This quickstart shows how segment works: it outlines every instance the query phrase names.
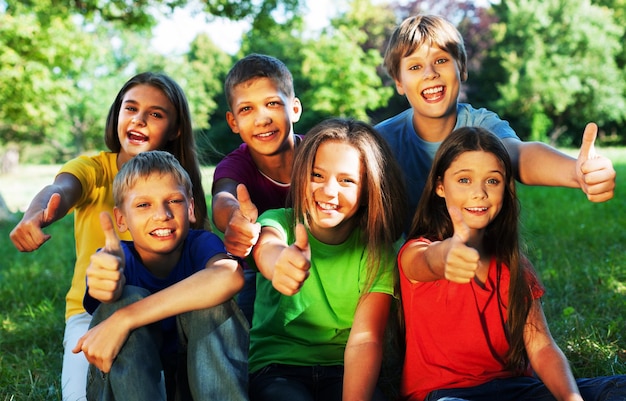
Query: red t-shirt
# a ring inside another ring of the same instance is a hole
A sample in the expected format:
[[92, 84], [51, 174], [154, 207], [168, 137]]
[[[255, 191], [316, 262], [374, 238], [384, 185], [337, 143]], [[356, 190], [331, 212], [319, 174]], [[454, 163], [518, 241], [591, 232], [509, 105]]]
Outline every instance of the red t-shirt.
[[[431, 282], [410, 283], [399, 264], [401, 289], [406, 331], [406, 354], [402, 380], [401, 393], [408, 400], [422, 400], [432, 391], [437, 389], [471, 387], [499, 378], [512, 377], [512, 373], [504, 368], [504, 357], [509, 348], [505, 333], [510, 275], [508, 267], [502, 266], [500, 293], [503, 306], [499, 305], [495, 284], [497, 279], [496, 262], [493, 258], [490, 263], [487, 281], [481, 285], [475, 279], [467, 284], [457, 284], [444, 279]], [[534, 278], [532, 295], [535, 299], [541, 297], [544, 291]], [[410, 240], [400, 251], [400, 255], [406, 246], [417, 240]]]

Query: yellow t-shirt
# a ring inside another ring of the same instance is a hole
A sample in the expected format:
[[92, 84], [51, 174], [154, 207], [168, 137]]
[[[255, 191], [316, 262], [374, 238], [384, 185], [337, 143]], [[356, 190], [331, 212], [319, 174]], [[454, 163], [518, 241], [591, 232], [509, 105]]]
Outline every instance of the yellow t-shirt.
[[[66, 311], [65, 316], [66, 320], [76, 314], [86, 312], [82, 304], [86, 289], [86, 269], [90, 262], [90, 256], [105, 244], [105, 240], [100, 223], [99, 216], [102, 211], [109, 211], [113, 216], [113, 197], [112, 186], [113, 180], [118, 171], [116, 161], [118, 153], [102, 152], [93, 157], [82, 156], [69, 161], [60, 169], [59, 173], [69, 173], [76, 177], [82, 185], [82, 195], [73, 209], [74, 213], [74, 230], [76, 254], [76, 262], [71, 287], [66, 296]], [[126, 232], [122, 234], [118, 233], [122, 240], [131, 240], [130, 234]]]

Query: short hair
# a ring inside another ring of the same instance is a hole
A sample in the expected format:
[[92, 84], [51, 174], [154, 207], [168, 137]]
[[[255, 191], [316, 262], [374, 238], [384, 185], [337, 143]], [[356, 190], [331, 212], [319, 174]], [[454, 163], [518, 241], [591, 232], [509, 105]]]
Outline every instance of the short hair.
[[399, 69], [402, 58], [409, 56], [419, 47], [425, 44], [431, 46], [435, 45], [449, 53], [456, 61], [462, 77], [467, 77], [467, 56], [462, 36], [456, 27], [443, 17], [432, 15], [416, 15], [407, 18], [395, 29], [390, 38], [384, 56], [384, 66], [387, 73], [393, 80], [398, 80], [399, 74]]
[[186, 195], [191, 199], [193, 196], [193, 187], [192, 182], [188, 174], [175, 157], [171, 153], [164, 151], [154, 150], [140, 153], [125, 163], [116, 176], [113, 183], [113, 193], [115, 206], [119, 208], [122, 207], [127, 192], [133, 188], [139, 179], [144, 179], [153, 175], [171, 175], [181, 185], [185, 188]]
[[237, 61], [226, 76], [224, 87], [224, 91], [228, 106], [232, 107], [232, 94], [236, 86], [258, 78], [267, 78], [271, 80], [281, 92], [289, 97], [294, 97], [295, 93], [293, 83], [293, 78], [291, 73], [284, 63], [277, 58], [267, 55], [252, 53]]

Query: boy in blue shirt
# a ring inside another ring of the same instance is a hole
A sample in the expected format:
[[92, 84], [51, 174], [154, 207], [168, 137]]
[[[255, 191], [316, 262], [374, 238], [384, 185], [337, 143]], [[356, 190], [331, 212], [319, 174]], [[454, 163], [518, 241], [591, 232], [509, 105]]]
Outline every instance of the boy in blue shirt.
[[415, 211], [433, 161], [434, 155], [440, 144], [454, 129], [465, 126], [483, 127], [490, 130], [503, 140], [514, 166], [517, 179], [524, 184], [581, 188], [591, 202], [601, 202], [613, 198], [615, 183], [615, 171], [609, 159], [595, 154], [594, 145], [597, 129], [595, 124], [588, 124], [584, 133], [580, 154], [576, 160], [545, 144], [538, 142], [522, 142], [506, 121], [500, 119], [497, 114], [482, 108], [477, 110], [468, 104], [458, 102], [461, 84], [468, 79], [467, 58], [462, 37], [456, 27], [442, 17], [430, 15], [417, 15], [405, 19], [392, 34], [383, 59], [387, 72], [395, 82], [398, 93], [406, 96], [411, 108], [376, 125], [376, 129], [386, 138], [405, 175], [410, 203], [410, 210]]
[[129, 231], [134, 241], [119, 241], [108, 212], [100, 216], [106, 239], [106, 246], [93, 255], [87, 271], [87, 291], [84, 301], [85, 309], [94, 315], [91, 328], [77, 343], [74, 353], [83, 352], [90, 364], [87, 382], [88, 399], [109, 400], [119, 399], [148, 400], [165, 399], [162, 393], [161, 370], [165, 373], [168, 400], [176, 394], [199, 400], [219, 399], [247, 400], [247, 370], [248, 324], [233, 299], [243, 285], [243, 274], [238, 262], [227, 255], [222, 242], [216, 235], [207, 231], [189, 229], [195, 219], [191, 180], [174, 156], [164, 151], [152, 151], [139, 154], [124, 165], [114, 180], [115, 221], [120, 232]]

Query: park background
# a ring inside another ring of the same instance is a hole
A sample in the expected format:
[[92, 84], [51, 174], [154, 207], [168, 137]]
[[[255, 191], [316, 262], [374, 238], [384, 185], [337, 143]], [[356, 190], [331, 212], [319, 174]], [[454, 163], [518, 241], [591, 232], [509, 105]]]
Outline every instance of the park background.
[[8, 234], [34, 194], [51, 180], [61, 163], [75, 156], [104, 150], [103, 136], [106, 113], [122, 83], [140, 70], [164, 71], [180, 83], [188, 96], [202, 160], [205, 189], [209, 191], [213, 166], [241, 141], [226, 127], [222, 80], [236, 59], [251, 52], [272, 54], [285, 62], [294, 75], [297, 96], [302, 100], [304, 111], [295, 131], [303, 133], [320, 120], [332, 116], [349, 116], [375, 123], [408, 107], [406, 100], [396, 95], [392, 83], [381, 68], [382, 52], [393, 28], [403, 18], [421, 11], [444, 15], [458, 26], [464, 37], [469, 58], [469, 81], [463, 85], [461, 100], [494, 110], [511, 124], [522, 139], [546, 141], [575, 156], [587, 121], [599, 123], [598, 151], [612, 159], [618, 176], [614, 200], [592, 205], [579, 190], [519, 186], [523, 227], [529, 254], [547, 289], [544, 305], [553, 334], [571, 362], [577, 377], [626, 372], [626, 179], [626, 0], [502, 0], [496, 3], [443, 0], [406, 1], [354, 0], [332, 1], [298, 0], [67, 0], [0, 0], [0, 155], [19, 155], [18, 163], [5, 156], [0, 173], [0, 196], [10, 212], [0, 223], [0, 253], [5, 255], [0, 265], [0, 400], [59, 400], [64, 301], [74, 261], [73, 219], [71, 215], [45, 230], [54, 237], [37, 252], [21, 254], [11, 245]]

